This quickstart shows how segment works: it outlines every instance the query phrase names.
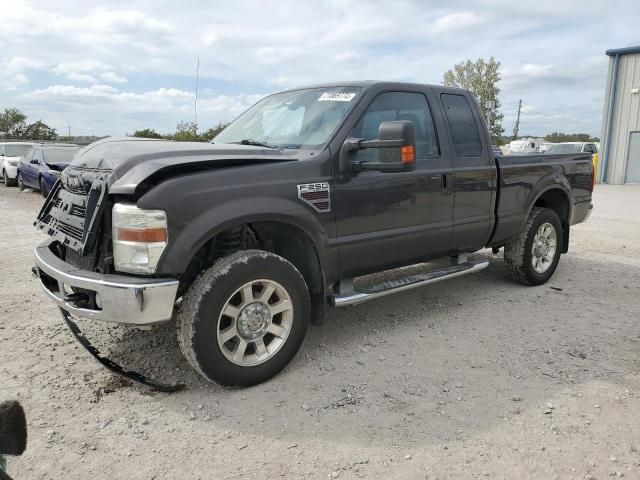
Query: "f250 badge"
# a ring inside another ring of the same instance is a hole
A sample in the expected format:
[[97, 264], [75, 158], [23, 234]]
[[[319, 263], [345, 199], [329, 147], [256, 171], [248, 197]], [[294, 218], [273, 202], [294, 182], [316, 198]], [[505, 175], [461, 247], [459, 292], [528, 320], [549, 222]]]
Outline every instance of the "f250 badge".
[[315, 183], [299, 184], [297, 185], [298, 193], [298, 198], [313, 207], [317, 211], [321, 213], [330, 212], [331, 208], [330, 201], [330, 190], [329, 183]]

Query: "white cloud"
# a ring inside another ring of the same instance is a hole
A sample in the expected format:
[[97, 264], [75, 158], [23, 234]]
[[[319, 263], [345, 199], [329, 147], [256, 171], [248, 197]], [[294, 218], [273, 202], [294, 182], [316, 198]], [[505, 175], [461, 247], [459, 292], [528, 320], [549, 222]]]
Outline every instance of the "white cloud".
[[121, 76], [113, 72], [107, 72], [100, 74], [100, 77], [103, 81], [113, 83], [127, 83], [127, 78], [123, 76]]
[[484, 23], [484, 17], [481, 15], [474, 12], [470, 12], [461, 12], [449, 14], [438, 18], [431, 26], [431, 32], [438, 34], [449, 33], [459, 31], [480, 25], [480, 24]]
[[24, 96], [26, 99], [43, 99], [62, 100], [69, 97], [84, 98], [106, 98], [117, 91], [116, 89], [108, 85], [93, 85], [89, 87], [79, 87], [67, 85], [55, 85], [42, 89], [38, 89]]
[[0, 90], [12, 91], [31, 82], [25, 73], [27, 70], [37, 70], [44, 67], [44, 62], [22, 57], [12, 57], [6, 60], [0, 60]]
[[544, 65], [530, 64], [526, 64], [521, 67], [520, 71], [523, 75], [534, 78], [549, 75], [552, 71], [554, 65]]
[[57, 75], [65, 77], [76, 82], [97, 83], [98, 76], [102, 81], [110, 83], [125, 83], [128, 81], [126, 77], [119, 75], [113, 71], [114, 66], [95, 60], [88, 59], [74, 62], [60, 63], [51, 70]]

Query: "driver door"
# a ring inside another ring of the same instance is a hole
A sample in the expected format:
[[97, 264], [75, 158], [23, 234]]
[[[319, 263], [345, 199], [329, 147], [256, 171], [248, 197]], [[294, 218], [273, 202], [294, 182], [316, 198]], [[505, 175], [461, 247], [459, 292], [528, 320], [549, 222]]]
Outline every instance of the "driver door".
[[[345, 278], [421, 261], [444, 254], [451, 247], [454, 192], [446, 187], [446, 179], [452, 179], [453, 167], [450, 158], [441, 155], [433, 119], [425, 93], [420, 91], [394, 91], [379, 93], [357, 122], [349, 137], [368, 139], [377, 138], [379, 125], [384, 121], [403, 120], [413, 121], [416, 132], [416, 170], [407, 172], [385, 173], [377, 171], [365, 171], [349, 174], [335, 185], [337, 247], [339, 252], [341, 275]], [[373, 148], [353, 152], [353, 160], [375, 161], [378, 152]]]

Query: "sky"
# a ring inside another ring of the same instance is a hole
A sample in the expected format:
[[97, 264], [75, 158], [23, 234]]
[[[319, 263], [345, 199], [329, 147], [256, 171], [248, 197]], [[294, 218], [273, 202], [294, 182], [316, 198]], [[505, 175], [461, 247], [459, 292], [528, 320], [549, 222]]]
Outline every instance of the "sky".
[[197, 119], [201, 130], [232, 119], [263, 96], [283, 89], [317, 83], [369, 79], [441, 84], [443, 73], [461, 60], [494, 57], [501, 63], [500, 99], [504, 115], [503, 128], [511, 135], [519, 98], [523, 101], [520, 133], [542, 135], [555, 131], [600, 135], [608, 59], [604, 50], [640, 44], [640, 10], [636, 1], [604, 1], [540, 0], [535, 2], [486, 0], [468, 1], [337, 0], [293, 1], [180, 1], [148, 0], [56, 1], [0, 0], [2, 15], [0, 34], [0, 109], [14, 106], [28, 115], [30, 121], [41, 119], [63, 134], [82, 135], [121, 135], [148, 127], [162, 133], [174, 131], [179, 120], [194, 120], [196, 64], [200, 62]]

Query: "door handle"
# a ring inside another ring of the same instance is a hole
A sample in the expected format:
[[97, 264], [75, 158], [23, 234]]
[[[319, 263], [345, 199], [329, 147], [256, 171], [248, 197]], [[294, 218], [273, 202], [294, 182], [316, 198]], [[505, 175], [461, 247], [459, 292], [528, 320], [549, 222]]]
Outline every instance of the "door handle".
[[453, 183], [453, 174], [449, 173], [442, 175], [442, 194], [444, 195], [448, 195], [452, 193], [453, 193], [454, 188]]

